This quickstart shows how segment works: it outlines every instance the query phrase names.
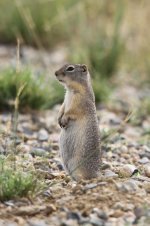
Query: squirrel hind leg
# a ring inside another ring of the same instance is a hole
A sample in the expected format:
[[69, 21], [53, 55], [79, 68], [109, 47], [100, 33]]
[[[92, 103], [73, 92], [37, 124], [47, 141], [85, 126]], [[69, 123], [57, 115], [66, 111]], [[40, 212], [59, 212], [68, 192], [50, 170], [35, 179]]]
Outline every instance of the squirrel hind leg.
[[87, 172], [87, 170], [79, 168], [80, 169], [77, 169], [74, 171], [70, 173], [70, 177], [71, 176], [73, 180], [78, 181], [84, 180], [88, 180], [99, 177], [99, 173], [97, 172]]
[[74, 158], [73, 160], [69, 160], [67, 166], [67, 170], [72, 179], [78, 181], [83, 180], [87, 180], [98, 177], [98, 171], [99, 171], [96, 166], [96, 168], [94, 167], [90, 167], [90, 168], [86, 165], [82, 166], [78, 165], [76, 161], [74, 161]]

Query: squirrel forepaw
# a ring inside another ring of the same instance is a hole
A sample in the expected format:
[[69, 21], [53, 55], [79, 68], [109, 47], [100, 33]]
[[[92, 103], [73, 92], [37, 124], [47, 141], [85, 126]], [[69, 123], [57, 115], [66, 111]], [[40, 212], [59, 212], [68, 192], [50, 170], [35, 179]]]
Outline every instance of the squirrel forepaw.
[[58, 120], [60, 127], [66, 129], [68, 125], [69, 121], [69, 117], [67, 117], [63, 116], [63, 117], [58, 119]]
[[61, 121], [62, 117], [59, 117], [58, 119], [58, 123], [60, 126], [61, 128]]

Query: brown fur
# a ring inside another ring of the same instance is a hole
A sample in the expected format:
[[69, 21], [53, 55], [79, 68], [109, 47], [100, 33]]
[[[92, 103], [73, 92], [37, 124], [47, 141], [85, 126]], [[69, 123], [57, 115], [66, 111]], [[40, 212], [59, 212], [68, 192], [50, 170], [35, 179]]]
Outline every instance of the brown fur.
[[60, 153], [62, 160], [64, 168], [71, 176], [75, 180], [85, 179], [89, 179], [97, 176], [99, 168], [100, 160], [100, 137], [97, 118], [96, 113], [95, 100], [90, 78], [86, 65], [64, 65], [62, 68], [55, 72], [55, 74], [60, 82], [66, 87], [66, 93], [63, 105], [62, 105], [60, 110], [58, 119], [59, 123], [62, 128], [60, 138]]

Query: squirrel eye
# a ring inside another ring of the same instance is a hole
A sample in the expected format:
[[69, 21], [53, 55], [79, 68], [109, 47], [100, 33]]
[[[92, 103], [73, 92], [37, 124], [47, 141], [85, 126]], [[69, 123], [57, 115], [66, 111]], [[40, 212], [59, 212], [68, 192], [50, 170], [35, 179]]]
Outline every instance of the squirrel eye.
[[70, 72], [74, 71], [75, 67], [73, 66], [68, 66], [66, 69], [66, 71]]

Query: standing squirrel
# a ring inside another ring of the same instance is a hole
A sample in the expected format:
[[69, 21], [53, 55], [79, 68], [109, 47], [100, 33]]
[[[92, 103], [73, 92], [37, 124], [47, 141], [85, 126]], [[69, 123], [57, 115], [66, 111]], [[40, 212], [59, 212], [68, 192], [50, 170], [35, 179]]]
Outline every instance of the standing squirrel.
[[98, 122], [96, 112], [95, 102], [95, 98], [91, 83], [90, 75], [86, 66], [81, 64], [66, 64], [55, 72], [56, 77], [61, 84], [65, 87], [66, 91], [64, 101], [59, 112], [58, 121], [61, 128], [60, 143], [60, 153], [62, 160], [64, 168], [69, 175], [75, 180], [78, 181], [82, 179], [90, 179], [98, 176], [98, 173], [100, 165], [100, 135], [98, 126]]

